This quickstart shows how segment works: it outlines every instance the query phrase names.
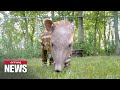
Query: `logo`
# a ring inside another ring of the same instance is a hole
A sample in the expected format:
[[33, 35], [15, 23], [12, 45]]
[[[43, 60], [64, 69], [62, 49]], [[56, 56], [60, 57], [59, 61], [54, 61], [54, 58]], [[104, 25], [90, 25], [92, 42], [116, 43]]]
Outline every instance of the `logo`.
[[4, 72], [9, 73], [26, 73], [27, 71], [27, 61], [25, 60], [5, 60], [4, 63]]

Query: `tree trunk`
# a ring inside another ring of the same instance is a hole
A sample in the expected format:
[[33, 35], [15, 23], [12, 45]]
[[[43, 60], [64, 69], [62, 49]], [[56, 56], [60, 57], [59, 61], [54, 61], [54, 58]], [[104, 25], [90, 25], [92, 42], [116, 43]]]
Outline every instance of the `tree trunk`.
[[82, 43], [84, 42], [84, 37], [83, 24], [83, 15], [82, 17], [83, 11], [79, 11], [79, 29], [78, 34], [79, 42]]
[[107, 48], [106, 39], [106, 22], [105, 11], [104, 12], [104, 44], [105, 54], [107, 52]]
[[[38, 49], [38, 42], [39, 36], [41, 33], [41, 31], [39, 25], [38, 18], [36, 16], [36, 49]], [[33, 29], [34, 30], [33, 33], [34, 35], [35, 30]]]
[[110, 33], [111, 27], [111, 23], [109, 23], [109, 28], [108, 31], [109, 29], [108, 34], [107, 36], [108, 36], [107, 40], [109, 44], [110, 40]]
[[113, 30], [111, 30], [111, 34], [112, 40], [112, 47], [114, 44], [114, 34]]
[[26, 37], [26, 41], [25, 39], [26, 45], [26, 49], [28, 46], [28, 25], [27, 18], [25, 18], [25, 22], [26, 26], [25, 25], [26, 29], [25, 35]]
[[119, 40], [118, 27], [118, 12], [116, 11], [112, 12], [114, 13], [114, 21], [115, 33], [115, 54], [118, 55], [119, 53]]
[[[25, 30], [26, 28], [25, 33], [25, 48], [28, 48], [28, 22], [27, 18], [24, 18], [25, 24]], [[25, 17], [26, 17], [25, 12], [24, 10], [23, 15]]]
[[35, 27], [34, 26], [30, 26], [32, 27], [32, 33], [30, 38], [31, 40], [31, 45], [33, 48], [33, 36], [34, 38]]
[[111, 49], [110, 46], [111, 48], [110, 41], [110, 35], [111, 27], [111, 23], [110, 21], [109, 26], [107, 37], [107, 54], [110, 54], [111, 53]]
[[100, 44], [102, 36], [100, 29], [97, 30], [97, 31], [99, 35], [99, 39], [98, 43], [99, 41], [98, 46], [98, 51], [100, 55], [100, 48], [101, 42]]
[[54, 11], [51, 11], [52, 20], [54, 20]]
[[96, 45], [97, 41], [96, 37], [97, 29], [97, 24], [99, 12], [98, 10], [95, 21], [95, 25], [94, 38], [94, 45], [93, 52], [95, 56], [97, 53], [97, 49]]

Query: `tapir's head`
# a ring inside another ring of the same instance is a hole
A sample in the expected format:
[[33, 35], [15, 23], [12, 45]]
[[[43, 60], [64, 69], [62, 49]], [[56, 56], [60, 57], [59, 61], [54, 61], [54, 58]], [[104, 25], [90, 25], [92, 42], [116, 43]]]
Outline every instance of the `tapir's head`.
[[52, 22], [52, 21], [48, 19], [47, 18], [44, 22], [46, 29], [51, 32], [51, 53], [53, 58], [55, 62], [55, 71], [61, 71], [63, 66], [67, 59], [71, 54], [72, 50], [73, 39], [74, 33], [74, 24], [69, 22], [70, 21], [64, 20], [63, 20], [56, 22]]

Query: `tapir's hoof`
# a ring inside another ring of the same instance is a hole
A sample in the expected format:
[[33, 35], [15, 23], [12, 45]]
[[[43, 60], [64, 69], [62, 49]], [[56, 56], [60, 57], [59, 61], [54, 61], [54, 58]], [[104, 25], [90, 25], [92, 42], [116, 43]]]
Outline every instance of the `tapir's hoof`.
[[70, 61], [69, 63], [65, 63], [64, 66], [64, 68], [66, 68], [70, 67]]
[[42, 63], [41, 67], [42, 66], [43, 67], [48, 65], [43, 63]]
[[54, 65], [54, 63], [50, 63], [49, 66]]

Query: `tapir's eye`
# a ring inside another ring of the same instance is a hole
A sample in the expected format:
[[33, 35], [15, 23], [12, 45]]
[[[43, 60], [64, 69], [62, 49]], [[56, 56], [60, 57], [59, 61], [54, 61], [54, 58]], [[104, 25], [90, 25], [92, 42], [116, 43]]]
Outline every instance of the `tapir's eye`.
[[52, 47], [54, 46], [53, 42], [52, 45], [51, 43]]
[[71, 43], [67, 46], [71, 47], [73, 45]]

